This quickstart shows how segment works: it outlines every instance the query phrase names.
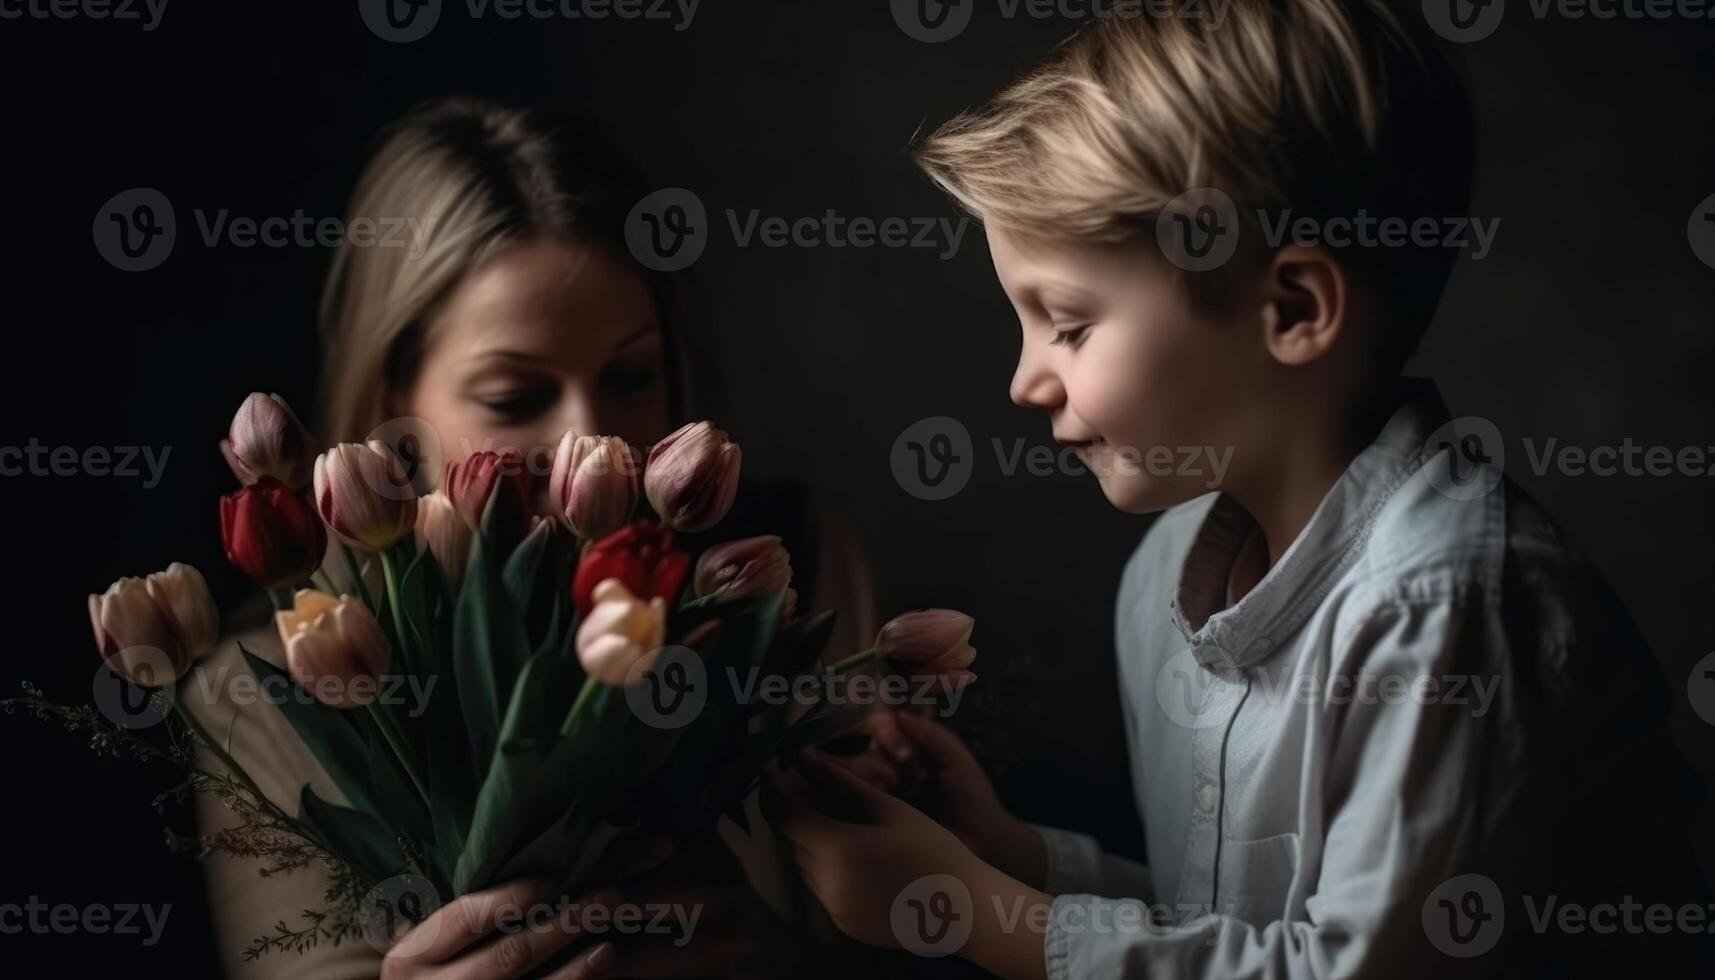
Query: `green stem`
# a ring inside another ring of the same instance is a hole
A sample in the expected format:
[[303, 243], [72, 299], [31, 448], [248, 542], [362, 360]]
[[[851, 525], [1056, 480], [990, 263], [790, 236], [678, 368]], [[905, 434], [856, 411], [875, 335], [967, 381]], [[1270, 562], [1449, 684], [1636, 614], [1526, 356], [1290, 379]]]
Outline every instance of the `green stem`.
[[349, 547], [342, 541], [339, 547], [343, 555], [353, 582], [353, 588], [355, 592], [372, 612], [377, 611], [377, 606], [368, 591], [362, 575], [361, 567]]
[[408, 667], [413, 666], [415, 662], [409, 652], [410, 644], [405, 621], [400, 608], [400, 580], [392, 550], [380, 552], [385, 582], [386, 600], [394, 627], [396, 641]]
[[828, 671], [837, 673], [860, 665], [876, 657], [876, 650], [872, 648], [851, 655], [826, 667]]
[[402, 732], [398, 730], [394, 721], [380, 704], [373, 701], [366, 705], [371, 717], [403, 769], [413, 784], [426, 809], [432, 810], [429, 793], [414, 761], [414, 754], [409, 747]]
[[322, 590], [334, 595], [339, 595], [339, 591], [326, 572], [318, 568], [312, 574], [312, 583]]
[[580, 712], [602, 685], [596, 678], [587, 676], [579, 692], [560, 729], [561, 735], [567, 735], [571, 733]]

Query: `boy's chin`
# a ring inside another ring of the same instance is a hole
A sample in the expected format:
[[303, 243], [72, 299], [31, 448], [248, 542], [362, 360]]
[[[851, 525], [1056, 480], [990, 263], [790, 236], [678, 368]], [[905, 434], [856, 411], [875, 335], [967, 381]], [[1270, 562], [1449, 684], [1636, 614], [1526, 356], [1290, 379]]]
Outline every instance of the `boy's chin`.
[[1164, 480], [1143, 475], [1122, 475], [1117, 474], [1097, 478], [1103, 493], [1113, 507], [1125, 513], [1138, 514], [1156, 513], [1195, 499], [1212, 491], [1201, 485], [1189, 486], [1178, 481]]

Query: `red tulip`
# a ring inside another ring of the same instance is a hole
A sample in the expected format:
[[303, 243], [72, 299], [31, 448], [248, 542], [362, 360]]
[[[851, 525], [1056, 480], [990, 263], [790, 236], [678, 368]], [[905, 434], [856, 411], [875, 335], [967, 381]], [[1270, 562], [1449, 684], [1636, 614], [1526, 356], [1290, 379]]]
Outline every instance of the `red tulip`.
[[254, 582], [265, 587], [294, 585], [307, 580], [323, 561], [327, 544], [326, 530], [316, 512], [304, 496], [267, 475], [220, 500], [221, 533], [226, 556], [233, 565]]
[[634, 595], [645, 600], [656, 596], [675, 603], [691, 567], [689, 556], [676, 548], [672, 531], [653, 521], [640, 519], [595, 542], [584, 554], [575, 573], [572, 588], [573, 601], [579, 611], [588, 613], [594, 604], [592, 594], [599, 583], [608, 579], [618, 579]]
[[514, 545], [523, 537], [532, 508], [532, 478], [521, 455], [513, 449], [501, 453], [485, 450], [473, 454], [460, 461], [447, 463], [440, 489], [444, 492], [468, 527], [480, 532], [485, 511], [493, 497], [495, 511], [491, 530], [494, 537], [506, 547]]

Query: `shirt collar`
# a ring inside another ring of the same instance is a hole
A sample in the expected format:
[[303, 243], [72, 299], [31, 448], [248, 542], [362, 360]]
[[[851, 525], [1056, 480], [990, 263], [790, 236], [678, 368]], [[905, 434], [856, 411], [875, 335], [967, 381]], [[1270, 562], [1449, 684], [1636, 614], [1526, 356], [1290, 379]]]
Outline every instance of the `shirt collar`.
[[1200, 663], [1209, 668], [1239, 669], [1263, 660], [1304, 623], [1336, 579], [1354, 560], [1376, 514], [1398, 485], [1420, 466], [1426, 441], [1447, 418], [1447, 410], [1432, 381], [1407, 378], [1403, 400], [1371, 444], [1359, 453], [1330, 489], [1303, 530], [1258, 584], [1238, 602], [1227, 607], [1228, 582], [1238, 553], [1256, 526], [1254, 520], [1227, 494], [1221, 491], [1204, 519], [1185, 558], [1172, 607], [1173, 620]]

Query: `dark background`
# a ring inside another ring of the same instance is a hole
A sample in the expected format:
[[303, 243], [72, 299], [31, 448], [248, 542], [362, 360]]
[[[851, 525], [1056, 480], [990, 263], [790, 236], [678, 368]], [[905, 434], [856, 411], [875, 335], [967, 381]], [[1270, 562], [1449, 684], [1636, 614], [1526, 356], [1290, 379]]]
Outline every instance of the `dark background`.
[[[85, 699], [95, 663], [83, 598], [115, 579], [184, 559], [207, 571], [224, 601], [242, 592], [220, 555], [214, 498], [232, 485], [215, 446], [233, 409], [250, 390], [276, 391], [307, 409], [314, 386], [316, 302], [329, 255], [323, 248], [205, 247], [192, 214], [339, 217], [374, 132], [420, 99], [460, 91], [526, 102], [563, 102], [604, 125], [656, 185], [692, 188], [721, 226], [695, 270], [731, 393], [731, 427], [753, 472], [803, 479], [848, 516], [869, 550], [884, 611], [945, 604], [976, 615], [984, 678], [965, 718], [998, 768], [1005, 798], [1025, 817], [1097, 832], [1111, 848], [1140, 855], [1112, 679], [1112, 598], [1121, 565], [1148, 522], [1110, 509], [1089, 477], [1002, 475], [989, 441], [1052, 446], [1046, 421], [1006, 400], [1018, 331], [974, 225], [950, 261], [921, 249], [738, 248], [725, 229], [726, 208], [781, 216], [958, 217], [902, 153], [912, 134], [983, 98], [1075, 26], [1068, 19], [1003, 18], [995, 2], [979, 2], [970, 28], [948, 44], [918, 44], [898, 29], [884, 1], [703, 0], [688, 31], [657, 21], [474, 20], [454, 1], [426, 40], [389, 44], [365, 29], [354, 3], [171, 2], [157, 29], [91, 20], [0, 20], [0, 80], [5, 92], [6, 383], [0, 386], [0, 445], [172, 447], [164, 479], [0, 477], [0, 518], [10, 524], [2, 691], [29, 677], [66, 702]], [[1715, 446], [1715, 274], [1687, 246], [1687, 220], [1715, 187], [1715, 22], [1535, 21], [1521, 2], [1493, 38], [1460, 47], [1480, 126], [1476, 214], [1503, 219], [1492, 255], [1461, 263], [1417, 369], [1438, 379], [1455, 414], [1485, 415], [1504, 433], [1510, 473], [1547, 504], [1616, 584], [1669, 680], [1680, 744], [1707, 778], [1715, 775], [1715, 732], [1688, 709], [1690, 665], [1715, 648], [1712, 478], [1535, 475], [1521, 442]], [[76, 964], [212, 973], [211, 941], [196, 867], [165, 852], [149, 801], [165, 774], [90, 757], [76, 741], [25, 719], [0, 719], [9, 802], [0, 901], [174, 903], [162, 945], [145, 951], [132, 936], [6, 937]], [[889, 450], [906, 425], [934, 414], [962, 420], [978, 446], [974, 476], [954, 500], [928, 503], [906, 494], [890, 475]], [[151, 272], [118, 272], [95, 251], [90, 225], [105, 200], [130, 187], [156, 187], [173, 202], [180, 227], [172, 257]]]

